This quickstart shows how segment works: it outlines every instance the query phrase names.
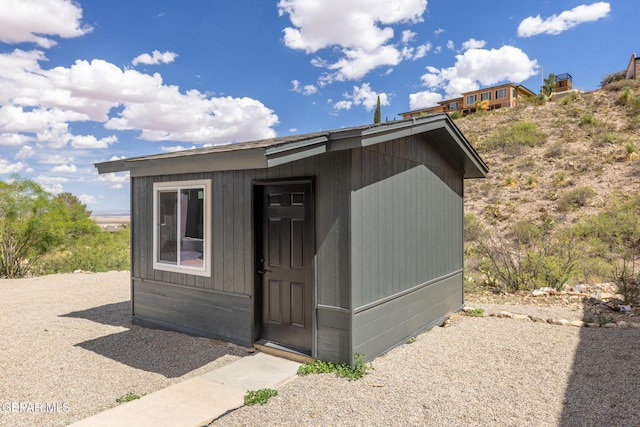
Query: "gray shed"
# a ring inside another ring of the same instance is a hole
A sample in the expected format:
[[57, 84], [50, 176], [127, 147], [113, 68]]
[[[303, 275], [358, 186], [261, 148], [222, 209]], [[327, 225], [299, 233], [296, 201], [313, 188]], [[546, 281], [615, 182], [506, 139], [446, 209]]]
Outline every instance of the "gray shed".
[[352, 363], [357, 352], [369, 360], [444, 320], [449, 313], [463, 306], [463, 179], [485, 177], [489, 169], [450, 118], [445, 114], [407, 120], [112, 161], [96, 164], [99, 173], [131, 171], [131, 297], [133, 321], [250, 346], [257, 342], [270, 343], [323, 360]]

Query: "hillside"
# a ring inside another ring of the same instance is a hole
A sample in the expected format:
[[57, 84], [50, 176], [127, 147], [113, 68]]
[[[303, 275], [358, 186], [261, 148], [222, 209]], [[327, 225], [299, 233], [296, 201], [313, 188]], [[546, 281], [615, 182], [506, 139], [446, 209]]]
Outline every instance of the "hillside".
[[[508, 223], [516, 220], [536, 218], [546, 212], [557, 222], [573, 221], [580, 213], [594, 213], [604, 206], [612, 193], [632, 194], [640, 189], [638, 153], [633, 150], [640, 150], [640, 115], [632, 110], [632, 106], [617, 103], [622, 91], [602, 89], [594, 92], [581, 94], [576, 98], [570, 95], [553, 100], [542, 105], [533, 105], [474, 114], [455, 120], [458, 126], [489, 166], [490, 170], [487, 180], [468, 180], [465, 187], [466, 211], [494, 224]], [[537, 125], [541, 134], [538, 142], [532, 146], [517, 144], [501, 146], [500, 141], [510, 134], [510, 129], [514, 124], [523, 122], [533, 123]], [[577, 206], [567, 209], [560, 203], [566, 195], [580, 187], [592, 188], [593, 193], [582, 207]]]
[[640, 194], [640, 85], [632, 81], [615, 82], [600, 90], [583, 94], [571, 93], [539, 105], [535, 101], [522, 106], [472, 114], [454, 121], [488, 165], [490, 171], [487, 179], [465, 181], [465, 212], [495, 235], [506, 236], [509, 225], [525, 220], [536, 221], [551, 221], [555, 224], [570, 226], [584, 216], [598, 213], [610, 206], [613, 194], [623, 199]]

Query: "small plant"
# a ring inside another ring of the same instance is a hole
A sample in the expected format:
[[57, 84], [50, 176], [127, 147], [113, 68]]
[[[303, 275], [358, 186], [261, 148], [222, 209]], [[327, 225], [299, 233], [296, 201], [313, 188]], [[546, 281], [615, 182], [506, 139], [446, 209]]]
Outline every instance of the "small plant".
[[462, 117], [462, 113], [458, 111], [454, 111], [450, 114], [450, 118], [453, 120], [454, 120], [458, 119]]
[[583, 186], [574, 189], [562, 195], [558, 202], [558, 208], [561, 212], [565, 212], [571, 209], [575, 209], [586, 206], [588, 202], [596, 193], [592, 188], [587, 186]]
[[363, 355], [359, 353], [354, 354], [355, 365], [351, 366], [345, 363], [339, 364], [318, 360], [312, 363], [306, 363], [300, 366], [297, 372], [298, 376], [305, 376], [310, 374], [333, 373], [337, 376], [346, 378], [350, 381], [361, 379], [371, 367], [366, 365], [363, 360]]
[[252, 391], [248, 391], [244, 398], [244, 404], [250, 406], [258, 404], [263, 405], [269, 401], [273, 397], [277, 396], [278, 392], [275, 390], [268, 388], [261, 389]]
[[638, 151], [638, 147], [632, 142], [628, 142], [630, 143], [625, 144], [625, 149], [627, 154], [629, 155], [637, 152]]
[[536, 177], [534, 176], [529, 176], [527, 179], [527, 186], [531, 187], [535, 187], [536, 186], [538, 181]]
[[595, 119], [591, 113], [588, 112], [584, 114], [581, 117], [579, 122], [580, 126], [589, 125], [593, 125], [597, 124]]
[[416, 339], [415, 337], [412, 337], [408, 339], [406, 343], [408, 344], [412, 344], [415, 343]]
[[140, 399], [141, 396], [136, 394], [132, 392], [128, 392], [128, 393], [117, 398], [114, 400], [118, 403], [124, 403], [135, 400]]
[[474, 308], [464, 312], [465, 315], [471, 317], [482, 317], [484, 314], [484, 309], [480, 308]]

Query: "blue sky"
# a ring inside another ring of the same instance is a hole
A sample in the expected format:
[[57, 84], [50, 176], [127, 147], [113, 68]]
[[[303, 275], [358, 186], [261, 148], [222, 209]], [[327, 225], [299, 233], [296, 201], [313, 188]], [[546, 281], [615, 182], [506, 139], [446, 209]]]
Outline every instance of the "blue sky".
[[382, 120], [399, 119], [398, 113], [427, 106], [470, 90], [506, 82], [519, 83], [538, 93], [543, 73], [571, 73], [574, 87], [587, 91], [597, 89], [603, 76], [625, 69], [632, 53], [640, 51], [636, 29], [640, 11], [640, 1], [612, 0], [606, 2], [552, 1], [344, 0], [238, 0], [234, 1], [184, 0], [124, 1], [0, 0], [0, 180], [8, 180], [13, 173], [35, 180], [52, 193], [67, 191], [79, 196], [94, 211], [129, 210], [129, 176], [123, 173], [98, 176], [93, 164], [102, 161], [201, 146], [297, 134], [371, 123], [378, 95], [382, 104]]

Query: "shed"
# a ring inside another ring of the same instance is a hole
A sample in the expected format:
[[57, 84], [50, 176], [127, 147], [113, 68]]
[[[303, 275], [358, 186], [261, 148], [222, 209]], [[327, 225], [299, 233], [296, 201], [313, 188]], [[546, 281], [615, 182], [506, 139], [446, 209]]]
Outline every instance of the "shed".
[[352, 363], [358, 352], [368, 361], [445, 320], [448, 314], [463, 307], [463, 179], [487, 177], [488, 168], [447, 114], [420, 118], [118, 160], [95, 164], [100, 174], [129, 170], [131, 178], [131, 308], [134, 322], [220, 339], [246, 346], [260, 341], [327, 361]]

